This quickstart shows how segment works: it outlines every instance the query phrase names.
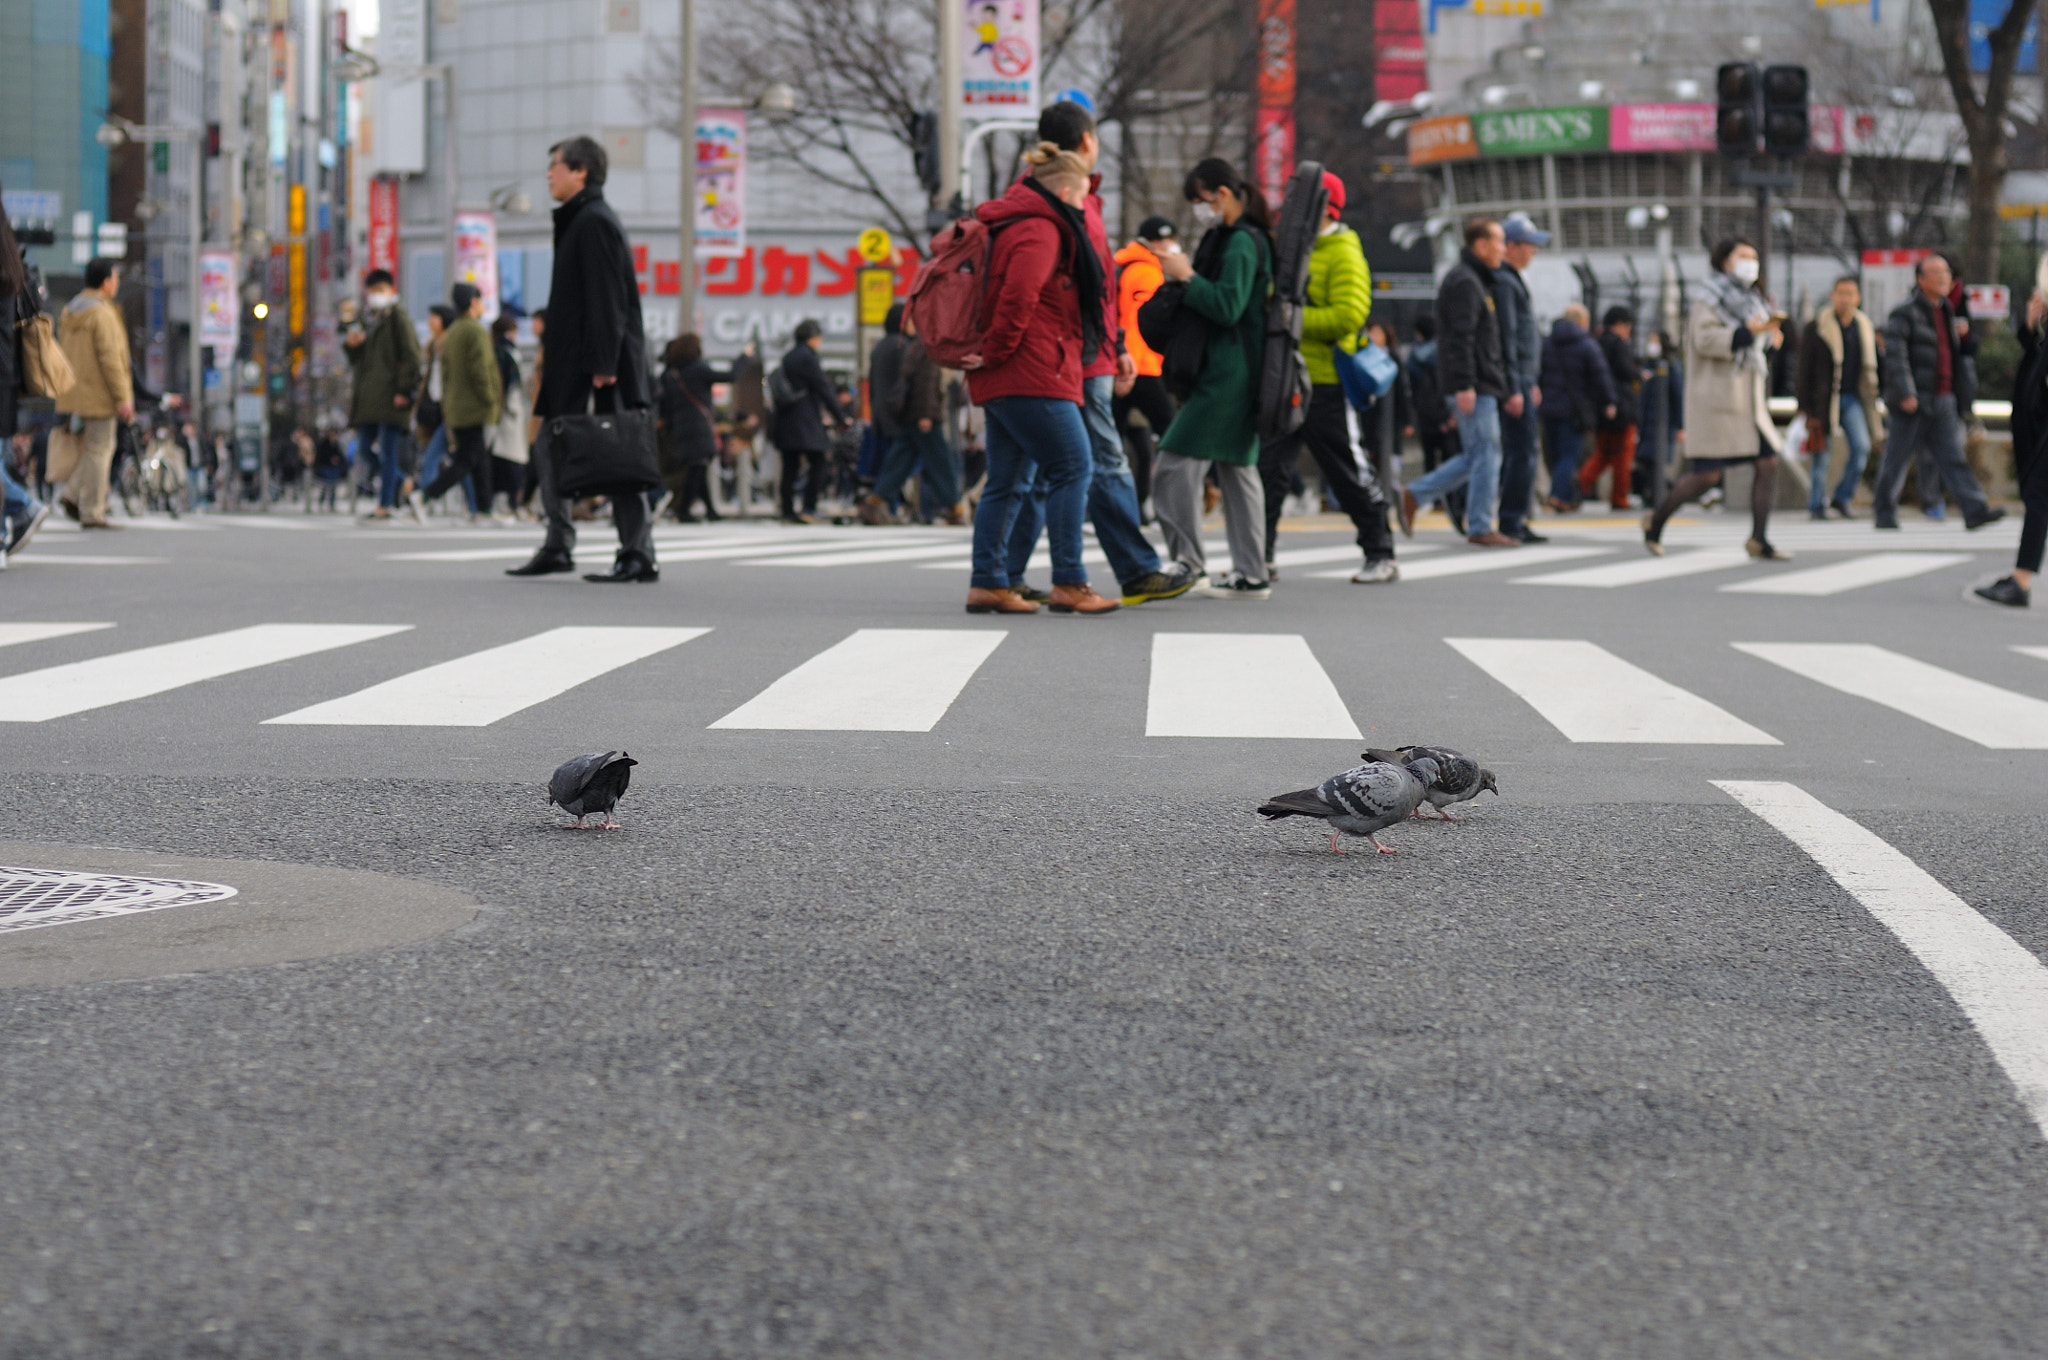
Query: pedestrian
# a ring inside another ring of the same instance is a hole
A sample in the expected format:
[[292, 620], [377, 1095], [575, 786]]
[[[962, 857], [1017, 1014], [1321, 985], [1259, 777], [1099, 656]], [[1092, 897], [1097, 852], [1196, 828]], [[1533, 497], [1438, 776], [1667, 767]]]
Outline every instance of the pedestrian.
[[[526, 433], [531, 410], [521, 373], [515, 340], [519, 319], [509, 310], [502, 310], [490, 327], [493, 353], [499, 372], [502, 396], [500, 420], [487, 432], [487, 443], [491, 452], [489, 481], [494, 493], [485, 509], [495, 522], [506, 524], [514, 522], [529, 460], [529, 441]], [[496, 498], [501, 492], [506, 498], [505, 510], [499, 512]]]
[[707, 522], [721, 519], [709, 494], [708, 466], [718, 452], [712, 391], [721, 374], [704, 359], [701, 337], [693, 331], [673, 338], [664, 349], [664, 368], [658, 384], [661, 462], [664, 481], [673, 498], [668, 509], [681, 524], [698, 522], [691, 508], [701, 501]]
[[[1811, 453], [1809, 512], [1813, 520], [1825, 520], [1829, 506], [1843, 519], [1851, 518], [1851, 504], [1871, 447], [1880, 380], [1875, 325], [1861, 309], [1860, 283], [1855, 275], [1844, 275], [1833, 284], [1829, 303], [1806, 329], [1801, 344], [1796, 386], [1801, 413], [1806, 417], [1807, 447]], [[1832, 498], [1827, 493], [1827, 474], [1833, 439], [1837, 431], [1844, 437], [1848, 452]]]
[[1681, 451], [1685, 440], [1683, 403], [1684, 367], [1679, 358], [1679, 346], [1663, 331], [1653, 331], [1644, 345], [1644, 387], [1640, 397], [1640, 414], [1634, 489], [1646, 505], [1660, 501], [1664, 475], [1672, 453]]
[[[603, 147], [585, 135], [552, 146], [547, 172], [550, 195], [559, 205], [553, 213], [554, 250], [546, 319], [547, 355], [535, 411], [542, 418], [583, 412], [594, 404], [599, 411], [644, 408], [650, 404], [650, 380], [634, 261], [622, 224], [602, 194], [608, 163]], [[659, 578], [645, 489], [620, 486], [608, 497], [619, 546], [611, 571], [584, 576], [594, 582], [656, 582]], [[575, 529], [551, 473], [544, 424], [535, 452], [548, 535], [531, 561], [507, 573], [527, 577], [574, 570]]]
[[972, 572], [966, 604], [967, 613], [1034, 614], [1040, 605], [1021, 596], [1010, 571], [1009, 551], [1019, 500], [1030, 496], [1034, 474], [1042, 474], [1046, 483], [1045, 522], [1054, 583], [1047, 604], [1055, 612], [1097, 616], [1120, 607], [1089, 587], [1081, 540], [1093, 458], [1083, 413], [1082, 371], [1107, 341], [1103, 325], [1106, 280], [1086, 228], [1089, 169], [1078, 154], [1041, 141], [1025, 157], [1033, 168], [999, 197], [977, 205], [974, 216], [993, 232], [985, 303], [987, 319], [981, 349], [964, 360], [971, 397], [986, 421], [986, 480], [974, 517]]
[[1129, 391], [1113, 397], [1113, 414], [1129, 451], [1134, 493], [1139, 501], [1141, 525], [1152, 523], [1152, 476], [1156, 439], [1171, 423], [1176, 408], [1163, 380], [1163, 357], [1146, 344], [1138, 328], [1137, 313], [1165, 281], [1158, 257], [1181, 252], [1176, 225], [1167, 218], [1152, 215], [1141, 223], [1134, 238], [1114, 255], [1120, 328], [1135, 370]]
[[1710, 253], [1705, 295], [1692, 306], [1686, 329], [1685, 407], [1688, 413], [1688, 471], [1676, 481], [1662, 503], [1644, 517], [1645, 549], [1662, 557], [1661, 533], [1666, 523], [1679, 507], [1722, 482], [1730, 466], [1753, 463], [1752, 532], [1745, 546], [1752, 559], [1785, 560], [1791, 556], [1768, 542], [1768, 523], [1775, 487], [1781, 440], [1767, 408], [1766, 385], [1770, 353], [1782, 343], [1781, 320], [1759, 289], [1760, 260], [1752, 243], [1733, 236], [1719, 241]]
[[435, 480], [447, 451], [448, 433], [444, 419], [445, 369], [441, 361], [442, 341], [456, 317], [455, 309], [447, 303], [432, 303], [427, 310], [428, 339], [423, 351], [425, 368], [420, 390], [415, 403], [415, 437], [422, 449], [417, 471], [417, 480], [409, 477], [401, 484], [400, 497], [411, 509], [417, 522], [424, 522], [419, 510], [418, 485]]
[[2012, 392], [2011, 432], [2016, 472], [2024, 513], [2015, 568], [2009, 576], [1975, 590], [1975, 595], [2000, 605], [2029, 608], [2031, 584], [2043, 566], [2044, 546], [2048, 546], [2048, 333], [2048, 295], [2037, 287], [2030, 296], [2019, 337], [2023, 352]]
[[503, 381], [490, 337], [480, 321], [486, 301], [477, 286], [463, 281], [451, 289], [451, 306], [457, 317], [438, 340], [436, 365], [442, 376], [442, 425], [447, 451], [436, 474], [421, 491], [415, 492], [409, 501], [415, 518], [424, 524], [424, 504], [460, 484], [471, 484], [471, 514], [479, 503], [487, 509], [491, 503], [491, 463], [485, 431], [497, 423], [502, 413]]
[[371, 518], [389, 519], [397, 502], [401, 451], [412, 413], [413, 400], [422, 378], [422, 353], [414, 326], [398, 296], [393, 275], [379, 267], [365, 273], [363, 311], [344, 331], [344, 350], [352, 372], [350, 422], [359, 433], [358, 455], [378, 468], [378, 504]]
[[[829, 422], [836, 431], [846, 428], [838, 394], [827, 380], [817, 353], [822, 344], [822, 325], [808, 317], [794, 328], [792, 347], [784, 354], [777, 373], [769, 381], [772, 422], [771, 438], [781, 457], [779, 508], [781, 521], [788, 524], [812, 524], [828, 472], [832, 444], [825, 429]], [[796, 496], [802, 478], [802, 513], [798, 513]]]
[[[1949, 297], [1953, 277], [1946, 259], [1930, 254], [1916, 264], [1914, 292], [1888, 315], [1880, 365], [1890, 429], [1874, 490], [1875, 528], [1897, 530], [1897, 495], [1917, 452], [1931, 457], [1938, 480], [1963, 510], [1965, 529], [1975, 530], [2004, 518], [2004, 509], [1990, 506], [1964, 456], [1964, 424], [1975, 396], [1974, 370]], [[1923, 502], [1936, 492], [1925, 476], [1920, 484]]]
[[1536, 227], [1527, 213], [1517, 211], [1503, 219], [1504, 259], [1495, 276], [1495, 296], [1509, 391], [1500, 408], [1502, 462], [1499, 531], [1506, 536], [1531, 545], [1548, 541], [1529, 525], [1538, 462], [1542, 339], [1524, 273], [1552, 236]]
[[[1446, 399], [1439, 380], [1437, 326], [1434, 314], [1422, 313], [1413, 322], [1414, 340], [1402, 365], [1414, 413], [1416, 435], [1425, 471], [1432, 471], [1459, 451], [1454, 409]], [[1412, 521], [1403, 521], [1403, 532], [1412, 534]]]
[[1616, 414], [1616, 403], [1608, 362], [1598, 342], [1589, 334], [1590, 314], [1582, 304], [1569, 303], [1545, 339], [1540, 366], [1541, 417], [1545, 448], [1549, 451], [1552, 482], [1545, 504], [1556, 513], [1576, 512], [1581, 502], [1578, 473], [1585, 438], [1594, 432], [1599, 422]]
[[1627, 512], [1631, 506], [1631, 486], [1640, 415], [1641, 365], [1635, 354], [1632, 338], [1633, 316], [1628, 308], [1616, 305], [1605, 312], [1597, 342], [1610, 382], [1611, 399], [1595, 426], [1595, 452], [1580, 468], [1578, 490], [1581, 501], [1594, 495], [1601, 472], [1610, 474], [1610, 503], [1615, 512]]
[[971, 521], [960, 497], [958, 468], [947, 433], [947, 397], [944, 371], [916, 336], [914, 320], [906, 313], [903, 319], [904, 344], [894, 385], [884, 400], [898, 426], [897, 449], [876, 487], [892, 510], [905, 480], [915, 470], [920, 477], [919, 516], [928, 524], [935, 518], [950, 526], [965, 526]]
[[1476, 216], [1466, 224], [1462, 255], [1440, 283], [1436, 306], [1439, 329], [1437, 360], [1440, 386], [1451, 394], [1462, 451], [1407, 487], [1403, 493], [1403, 523], [1411, 526], [1422, 507], [1460, 487], [1468, 492], [1464, 530], [1470, 545], [1492, 548], [1520, 547], [1520, 540], [1497, 532], [1494, 519], [1502, 457], [1499, 416], [1509, 391], [1494, 285], [1495, 273], [1505, 258], [1506, 240], [1500, 221]]
[[66, 305], [59, 322], [59, 340], [77, 381], [55, 400], [58, 417], [68, 417], [72, 437], [79, 442], [76, 466], [69, 474], [60, 503], [66, 514], [88, 529], [115, 529], [107, 517], [109, 481], [119, 426], [133, 421], [135, 414], [129, 341], [126, 324], [117, 300], [121, 274], [114, 261], [96, 256], [85, 265], [83, 289]]
[[[1311, 251], [1300, 348], [1311, 382], [1311, 397], [1301, 428], [1262, 447], [1258, 464], [1264, 509], [1263, 578], [1272, 580], [1279, 522], [1288, 492], [1289, 478], [1305, 446], [1314, 461], [1328, 494], [1352, 522], [1364, 563], [1350, 578], [1357, 584], [1392, 583], [1399, 579], [1392, 534], [1388, 524], [1388, 499], [1372, 460], [1360, 458], [1356, 416], [1337, 373], [1334, 351], [1355, 354], [1371, 305], [1371, 281], [1358, 233], [1340, 220], [1346, 200], [1344, 181], [1327, 171], [1322, 176], [1328, 204]], [[1382, 400], [1394, 400], [1391, 390]]]
[[17, 340], [17, 325], [41, 308], [37, 281], [30, 271], [5, 209], [0, 205], [0, 497], [4, 497], [4, 506], [0, 506], [0, 568], [11, 555], [20, 550], [40, 527], [49, 512], [16, 478], [12, 466], [16, 450], [29, 441], [25, 435], [18, 442], [18, 404], [23, 382]]
[[[908, 448], [899, 451], [901, 429], [892, 409], [891, 398], [896, 391], [901, 377], [902, 356], [908, 342], [904, 334], [905, 304], [893, 303], [884, 317], [883, 335], [869, 352], [868, 370], [869, 433], [882, 455], [869, 492], [862, 496], [856, 509], [863, 524], [884, 525], [896, 520], [896, 500], [910, 472]], [[889, 489], [886, 495], [881, 492], [885, 482]]]
[[[1160, 262], [1166, 277], [1186, 283], [1181, 305], [1209, 324], [1201, 370], [1193, 389], [1160, 442], [1154, 474], [1156, 512], [1171, 555], [1201, 577], [1195, 592], [1216, 598], [1267, 599], [1272, 591], [1266, 568], [1266, 519], [1256, 422], [1257, 381], [1272, 268], [1271, 215], [1263, 195], [1225, 160], [1209, 157], [1187, 172], [1182, 189], [1205, 232], [1193, 258], [1166, 255]], [[1210, 579], [1201, 534], [1203, 482], [1212, 469], [1218, 480], [1232, 560], [1231, 574]]]
[[[1195, 573], [1182, 567], [1164, 571], [1157, 552], [1142, 531], [1140, 504], [1114, 413], [1115, 390], [1135, 382], [1135, 361], [1124, 347], [1118, 293], [1107, 284], [1115, 269], [1102, 216], [1096, 163], [1100, 150], [1092, 115], [1072, 100], [1061, 100], [1041, 111], [1037, 131], [1041, 144], [1078, 157], [1088, 175], [1082, 209], [1087, 242], [1105, 284], [1101, 289], [1100, 344], [1092, 361], [1083, 360], [1083, 418], [1092, 451], [1086, 505], [1097, 543], [1119, 584], [1121, 604], [1133, 606], [1186, 594], [1194, 585]], [[1024, 583], [1024, 572], [1043, 530], [1048, 483], [1041, 471], [1034, 470], [1030, 497], [1017, 501], [1007, 563], [1012, 587], [1026, 600], [1043, 603], [1051, 598]]]

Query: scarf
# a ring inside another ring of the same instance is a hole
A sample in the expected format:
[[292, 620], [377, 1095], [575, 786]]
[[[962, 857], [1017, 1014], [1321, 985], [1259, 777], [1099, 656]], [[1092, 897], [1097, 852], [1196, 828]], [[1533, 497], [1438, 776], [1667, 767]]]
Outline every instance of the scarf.
[[[1753, 286], [1743, 284], [1725, 272], [1716, 270], [1710, 273], [1705, 284], [1708, 297], [1717, 311], [1734, 327], [1746, 329], [1751, 318], [1769, 319], [1770, 307]], [[1766, 367], [1764, 347], [1760, 342], [1751, 344], [1738, 353], [1738, 365], [1749, 365], [1761, 371]]]
[[1105, 338], [1103, 325], [1104, 273], [1101, 261], [1089, 241], [1084, 211], [1067, 204], [1032, 177], [1028, 176], [1022, 181], [1047, 201], [1071, 242], [1071, 273], [1075, 282], [1081, 316], [1082, 338], [1081, 363], [1084, 368], [1095, 361]]

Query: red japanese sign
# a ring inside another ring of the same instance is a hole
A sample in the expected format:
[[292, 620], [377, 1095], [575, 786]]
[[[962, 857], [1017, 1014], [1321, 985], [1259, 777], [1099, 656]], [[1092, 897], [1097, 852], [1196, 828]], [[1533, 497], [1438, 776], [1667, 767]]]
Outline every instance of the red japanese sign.
[[396, 280], [399, 274], [398, 225], [398, 185], [395, 180], [381, 177], [369, 181], [369, 209], [367, 243], [368, 269], [387, 269]]

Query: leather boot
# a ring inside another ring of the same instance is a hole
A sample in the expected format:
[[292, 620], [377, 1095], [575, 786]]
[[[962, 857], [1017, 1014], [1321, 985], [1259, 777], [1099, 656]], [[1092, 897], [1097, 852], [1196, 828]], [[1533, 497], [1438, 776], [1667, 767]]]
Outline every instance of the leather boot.
[[1106, 614], [1120, 608], [1120, 602], [1100, 596], [1087, 584], [1073, 585], [1055, 585], [1052, 591], [1049, 607], [1053, 612], [1086, 615]]
[[1039, 606], [1022, 598], [1015, 591], [1007, 589], [1000, 590], [980, 588], [971, 588], [966, 603], [966, 612], [973, 614], [1028, 614], [1038, 612]]

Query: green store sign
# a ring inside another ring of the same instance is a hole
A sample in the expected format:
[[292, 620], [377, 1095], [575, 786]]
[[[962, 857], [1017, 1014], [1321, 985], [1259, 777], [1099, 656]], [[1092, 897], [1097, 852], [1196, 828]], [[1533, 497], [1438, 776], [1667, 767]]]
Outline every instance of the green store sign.
[[1604, 106], [1519, 110], [1475, 114], [1472, 119], [1476, 141], [1482, 156], [1523, 156], [1582, 151], [1605, 151], [1609, 144], [1609, 110]]

